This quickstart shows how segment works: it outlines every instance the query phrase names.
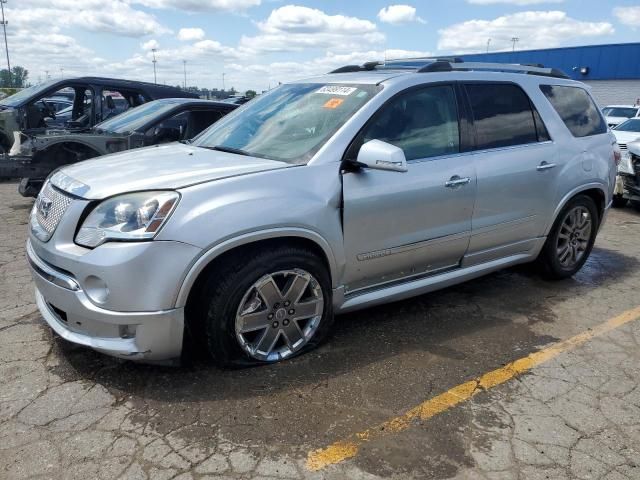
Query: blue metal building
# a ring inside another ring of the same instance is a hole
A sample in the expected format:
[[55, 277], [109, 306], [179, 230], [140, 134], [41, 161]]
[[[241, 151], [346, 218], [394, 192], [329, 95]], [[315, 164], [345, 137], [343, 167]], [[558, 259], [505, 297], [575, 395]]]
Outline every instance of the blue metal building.
[[467, 61], [474, 61], [508, 63], [537, 63], [542, 64], [546, 67], [554, 67], [562, 70], [574, 79], [582, 81], [590, 85], [594, 96], [601, 106], [613, 104], [634, 104], [640, 97], [640, 43], [626, 43], [558, 48], [508, 52], [495, 52], [461, 55], [456, 55]]

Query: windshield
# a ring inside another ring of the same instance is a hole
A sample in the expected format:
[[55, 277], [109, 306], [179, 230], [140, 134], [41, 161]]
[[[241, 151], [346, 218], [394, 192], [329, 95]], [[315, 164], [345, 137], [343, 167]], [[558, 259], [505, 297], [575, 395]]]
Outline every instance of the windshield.
[[637, 108], [615, 107], [607, 107], [603, 109], [604, 115], [612, 117], [624, 117], [628, 118], [635, 117], [638, 110]]
[[211, 148], [296, 164], [306, 163], [341, 126], [379, 91], [379, 87], [372, 85], [355, 85], [317, 84], [291, 84], [283, 85], [246, 104], [211, 127], [193, 140], [192, 145], [207, 148]]
[[163, 100], [153, 101], [128, 110], [114, 117], [104, 121], [96, 125], [94, 129], [118, 133], [129, 133], [137, 130], [145, 126], [152, 120], [171, 110], [177, 105], [184, 102], [184, 100], [177, 99], [173, 101]]
[[58, 82], [57, 80], [49, 80], [49, 81], [23, 89], [16, 93], [0, 101], [0, 105], [15, 107], [20, 105], [32, 97], [45, 92]]
[[640, 132], [640, 119], [631, 119], [622, 123], [616, 127], [613, 129], [617, 131], [636, 132]]

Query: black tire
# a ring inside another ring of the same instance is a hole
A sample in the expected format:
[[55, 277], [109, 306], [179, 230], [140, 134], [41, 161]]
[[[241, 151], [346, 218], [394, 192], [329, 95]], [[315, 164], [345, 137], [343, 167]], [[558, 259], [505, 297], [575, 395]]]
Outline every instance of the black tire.
[[[221, 367], [243, 367], [274, 363], [278, 361], [261, 361], [250, 356], [241, 346], [235, 331], [236, 315], [245, 294], [259, 279], [266, 275], [284, 270], [301, 269], [312, 275], [321, 287], [324, 301], [323, 314], [314, 334], [302, 348], [286, 358], [292, 358], [315, 348], [325, 340], [330, 332], [333, 322], [332, 293], [330, 275], [323, 261], [316, 254], [297, 246], [282, 246], [271, 249], [256, 249], [243, 252], [243, 256], [232, 256], [211, 271], [202, 288], [199, 298], [200, 321], [204, 323], [202, 330], [208, 354]], [[197, 327], [191, 330], [197, 331]]]
[[623, 208], [627, 205], [628, 201], [627, 199], [622, 196], [624, 195], [618, 194], [613, 196], [612, 202], [612, 206], [615, 208]]
[[[542, 269], [545, 276], [550, 279], [564, 279], [572, 276], [580, 270], [588, 258], [592, 250], [598, 230], [600, 220], [598, 210], [594, 201], [589, 197], [585, 195], [578, 195], [568, 202], [560, 212], [548, 236], [544, 246], [537, 260]], [[582, 207], [588, 210], [591, 220], [590, 234], [586, 248], [580, 259], [574, 264], [568, 267], [563, 266], [558, 256], [557, 247], [561, 228], [563, 223], [569, 212], [577, 207]]]

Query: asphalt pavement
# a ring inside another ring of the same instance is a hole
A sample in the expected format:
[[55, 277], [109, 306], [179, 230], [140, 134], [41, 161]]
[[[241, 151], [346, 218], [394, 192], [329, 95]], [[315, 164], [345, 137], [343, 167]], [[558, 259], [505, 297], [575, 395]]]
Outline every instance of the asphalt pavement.
[[640, 479], [640, 241], [640, 213], [630, 208], [612, 211], [587, 264], [575, 278], [557, 282], [544, 281], [531, 267], [517, 267], [422, 297], [337, 317], [333, 338], [314, 352], [275, 366], [225, 371], [204, 363], [178, 368], [147, 366], [113, 359], [55, 338], [38, 313], [24, 253], [28, 215], [32, 202], [17, 195], [15, 183], [0, 183], [0, 478], [105, 479], [452, 479]]

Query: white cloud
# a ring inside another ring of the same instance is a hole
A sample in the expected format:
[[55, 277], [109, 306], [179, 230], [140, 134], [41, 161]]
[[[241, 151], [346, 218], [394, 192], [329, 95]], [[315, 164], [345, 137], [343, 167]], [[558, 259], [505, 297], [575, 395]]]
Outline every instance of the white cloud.
[[11, 19], [11, 24], [21, 28], [28, 28], [37, 31], [44, 28], [53, 29], [74, 27], [94, 32], [99, 32], [132, 37], [139, 37], [151, 34], [167, 33], [171, 31], [160, 24], [154, 15], [134, 9], [129, 5], [128, 0], [111, 0], [107, 2], [100, 0], [21, 0], [20, 7], [7, 9], [7, 14]]
[[141, 48], [145, 51], [150, 51], [154, 49], [159, 49], [160, 46], [158, 41], [154, 39], [145, 42], [141, 44]]
[[504, 4], [522, 6], [534, 5], [548, 3], [563, 3], [565, 0], [467, 0], [467, 3], [479, 5], [487, 5]]
[[205, 33], [203, 29], [199, 28], [180, 28], [178, 35], [178, 39], [182, 41], [188, 41], [201, 40], [205, 38]]
[[417, 16], [415, 7], [408, 5], [391, 5], [381, 9], [378, 14], [380, 21], [394, 25], [416, 22], [422, 23], [426, 23], [423, 19]]
[[199, 12], [208, 11], [212, 11], [243, 12], [250, 8], [261, 4], [261, 0], [128, 0], [132, 3], [140, 4], [152, 8], [169, 8], [188, 11], [195, 11]]
[[455, 52], [480, 51], [486, 48], [487, 39], [491, 38], [492, 49], [508, 49], [511, 45], [511, 37], [519, 37], [518, 49], [523, 49], [555, 47], [579, 39], [609, 35], [614, 33], [614, 27], [609, 22], [587, 22], [568, 17], [566, 13], [561, 11], [529, 11], [502, 16], [492, 20], [470, 20], [439, 30], [438, 49]]
[[373, 44], [383, 42], [385, 38], [372, 21], [341, 15], [329, 15], [320, 10], [296, 5], [287, 5], [273, 10], [266, 21], [256, 23], [261, 33], [256, 36], [243, 36], [239, 45], [248, 52], [283, 51], [291, 51], [318, 48], [335, 48], [343, 50], [351, 50], [359, 48], [364, 44]]
[[640, 26], [640, 6], [631, 6], [627, 7], [618, 7], [614, 8], [613, 13], [620, 23], [624, 24], [629, 26], [636, 27]]

